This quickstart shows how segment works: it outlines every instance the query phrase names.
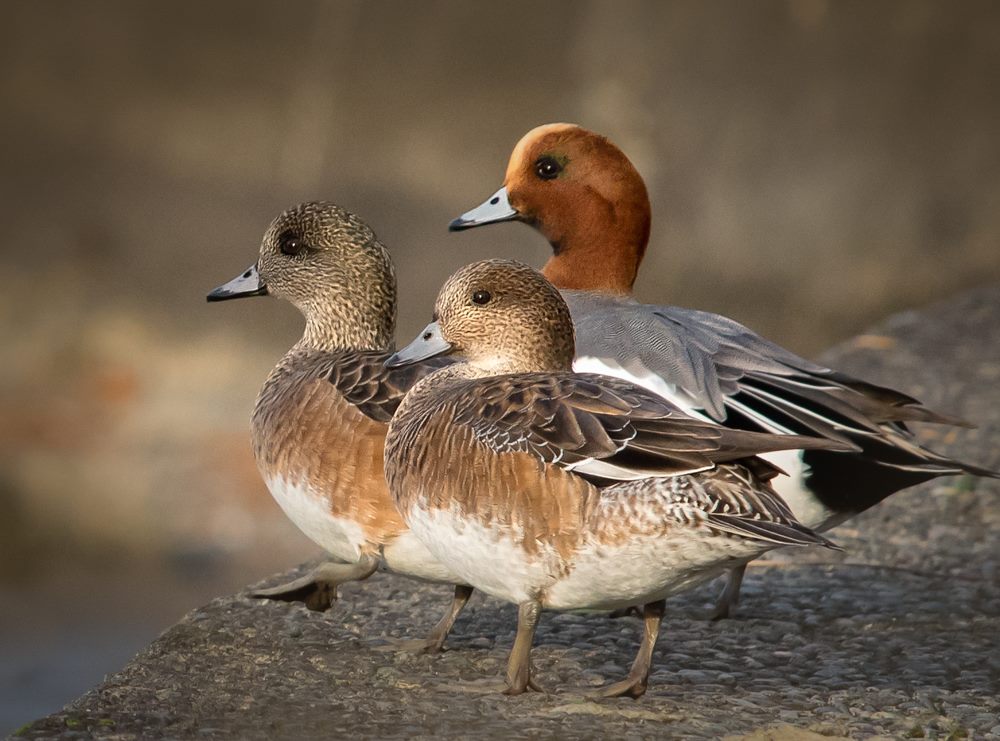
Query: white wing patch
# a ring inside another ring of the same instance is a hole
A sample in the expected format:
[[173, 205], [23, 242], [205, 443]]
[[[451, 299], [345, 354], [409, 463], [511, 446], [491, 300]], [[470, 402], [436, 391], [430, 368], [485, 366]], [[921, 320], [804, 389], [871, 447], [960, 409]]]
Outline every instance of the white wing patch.
[[646, 389], [669, 401], [690, 416], [705, 421], [714, 422], [697, 408], [692, 398], [674, 384], [667, 383], [663, 378], [648, 369], [637, 360], [633, 362], [634, 368], [627, 369], [613, 359], [590, 356], [578, 356], [573, 363], [573, 370], [579, 373], [591, 373], [615, 377], [633, 383]]

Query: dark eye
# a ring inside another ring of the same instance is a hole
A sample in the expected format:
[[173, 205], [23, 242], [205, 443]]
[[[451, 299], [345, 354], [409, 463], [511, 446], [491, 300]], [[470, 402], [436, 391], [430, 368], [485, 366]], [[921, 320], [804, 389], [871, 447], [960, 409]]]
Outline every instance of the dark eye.
[[561, 164], [551, 156], [545, 155], [536, 160], [535, 165], [535, 172], [538, 177], [545, 180], [550, 180], [556, 178], [563, 169]]
[[472, 297], [472, 301], [476, 304], [480, 305], [484, 305], [488, 303], [492, 298], [491, 294], [487, 291], [483, 290], [479, 290], [474, 293]]
[[307, 246], [305, 242], [293, 234], [285, 233], [279, 239], [279, 248], [282, 253], [286, 255], [293, 256], [299, 255]]

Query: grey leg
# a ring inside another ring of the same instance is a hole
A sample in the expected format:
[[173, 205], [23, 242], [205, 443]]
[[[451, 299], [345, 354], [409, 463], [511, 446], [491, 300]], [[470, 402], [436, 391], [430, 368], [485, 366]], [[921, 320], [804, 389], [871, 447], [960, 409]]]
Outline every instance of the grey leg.
[[726, 585], [719, 597], [713, 610], [709, 616], [711, 620], [717, 620], [726, 619], [734, 616], [737, 605], [739, 601], [740, 591], [747, 565], [745, 564], [730, 570], [727, 575]]
[[456, 585], [453, 600], [449, 609], [430, 633], [423, 648], [423, 653], [438, 653], [442, 651], [445, 641], [453, 626], [458, 616], [463, 610], [474, 591], [472, 587], [461, 585]]
[[294, 602], [304, 602], [309, 609], [317, 611], [327, 611], [337, 599], [337, 587], [341, 584], [352, 581], [360, 581], [368, 578], [377, 570], [379, 563], [378, 559], [368, 556], [353, 564], [332, 562], [326, 562], [317, 567], [307, 575], [276, 587], [252, 591], [251, 597]]
[[506, 676], [507, 689], [502, 694], [517, 695], [529, 690], [542, 691], [531, 679], [530, 672], [530, 654], [534, 636], [541, 610], [540, 604], [536, 601], [529, 601], [519, 605], [518, 616], [518, 627], [514, 643], [509, 658]]
[[656, 601], [643, 606], [644, 632], [638, 652], [628, 675], [624, 680], [607, 686], [598, 691], [598, 696], [607, 697], [627, 696], [634, 698], [638, 698], [646, 692], [652, 661], [652, 656], [658, 636], [660, 626], [665, 610], [665, 600]]

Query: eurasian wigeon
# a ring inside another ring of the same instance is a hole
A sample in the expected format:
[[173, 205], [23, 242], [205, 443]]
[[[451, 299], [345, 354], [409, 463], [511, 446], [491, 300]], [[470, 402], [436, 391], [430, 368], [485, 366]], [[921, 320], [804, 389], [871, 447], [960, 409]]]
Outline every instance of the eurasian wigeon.
[[[800, 358], [725, 316], [675, 307], [640, 304], [632, 296], [633, 283], [646, 249], [650, 230], [650, 205], [644, 181], [624, 153], [606, 138], [573, 124], [543, 125], [528, 132], [513, 149], [502, 188], [486, 202], [451, 222], [452, 231], [515, 219], [533, 225], [549, 240], [553, 253], [541, 272], [562, 291], [573, 317], [577, 335], [576, 370], [611, 374], [643, 385], [702, 418], [734, 428], [814, 435], [851, 443], [854, 452], [802, 451], [767, 456], [791, 475], [774, 482], [800, 522], [822, 532], [871, 507], [893, 493], [935, 477], [965, 473], [996, 477], [999, 473], [948, 458], [920, 446], [904, 424], [913, 420], [963, 426], [961, 421], [930, 410], [908, 395], [862, 381]], [[745, 565], [733, 569], [715, 610], [715, 617], [728, 617], [736, 606]]]
[[274, 220], [263, 237], [257, 262], [241, 275], [207, 294], [209, 302], [269, 294], [289, 300], [305, 316], [305, 333], [272, 370], [259, 394], [251, 418], [252, 450], [266, 485], [287, 516], [311, 539], [343, 563], [326, 562], [301, 579], [271, 589], [259, 590], [254, 596], [305, 602], [311, 609], [324, 610], [337, 598], [338, 584], [368, 578], [382, 565], [394, 572], [430, 581], [457, 584], [452, 607], [437, 625], [426, 643], [426, 650], [438, 651], [472, 590], [430, 554], [408, 530], [388, 495], [383, 470], [383, 449], [388, 422], [407, 389], [434, 366], [425, 364], [402, 369], [385, 369], [384, 362], [393, 352], [396, 311], [396, 277], [390, 255], [366, 222], [334, 204], [310, 202], [290, 208]]
[[833, 545], [796, 521], [768, 483], [777, 470], [754, 454], [792, 447], [845, 447], [840, 443], [821, 439], [734, 430], [688, 417], [667, 401], [640, 386], [612, 377], [573, 372], [574, 343], [571, 315], [559, 292], [535, 270], [513, 261], [491, 260], [464, 267], [446, 282], [435, 303], [434, 322], [386, 363], [393, 368], [452, 353], [460, 360], [416, 382], [391, 420], [386, 441], [386, 474], [392, 496], [411, 531], [444, 565], [473, 587], [518, 605], [518, 628], [506, 675], [508, 695], [536, 688], [531, 678], [529, 655], [540, 610], [613, 609], [642, 603], [646, 630], [628, 678], [604, 688], [601, 694], [639, 696], [645, 691], [665, 598], [714, 578], [732, 565], [784, 545]]

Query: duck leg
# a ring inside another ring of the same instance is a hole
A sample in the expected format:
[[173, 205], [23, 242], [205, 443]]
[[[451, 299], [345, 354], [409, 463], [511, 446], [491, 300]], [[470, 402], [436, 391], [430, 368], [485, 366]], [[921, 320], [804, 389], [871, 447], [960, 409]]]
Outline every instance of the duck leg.
[[726, 577], [726, 584], [718, 599], [714, 608], [709, 615], [709, 619], [714, 621], [733, 617], [738, 603], [742, 584], [747, 565], [743, 565], [729, 570]]
[[327, 611], [337, 599], [337, 589], [340, 584], [352, 581], [361, 581], [371, 576], [379, 567], [379, 560], [369, 555], [355, 563], [325, 562], [306, 575], [276, 587], [257, 590], [250, 593], [250, 597], [278, 600], [289, 602], [303, 602], [311, 611]]
[[438, 653], [442, 651], [446, 639], [459, 615], [466, 605], [474, 590], [471, 586], [456, 585], [453, 600], [449, 609], [430, 633], [423, 647], [422, 651], [429, 654]]
[[532, 681], [530, 674], [530, 653], [541, 610], [540, 602], [532, 600], [520, 604], [518, 611], [518, 627], [514, 643], [509, 658], [506, 676], [507, 687], [502, 694], [517, 695], [529, 690], [542, 691], [540, 687]]
[[598, 691], [598, 696], [605, 697], [629, 696], [636, 699], [646, 692], [652, 661], [652, 656], [658, 636], [660, 626], [665, 610], [665, 599], [643, 605], [644, 634], [638, 652], [628, 675], [625, 679], [607, 686]]

